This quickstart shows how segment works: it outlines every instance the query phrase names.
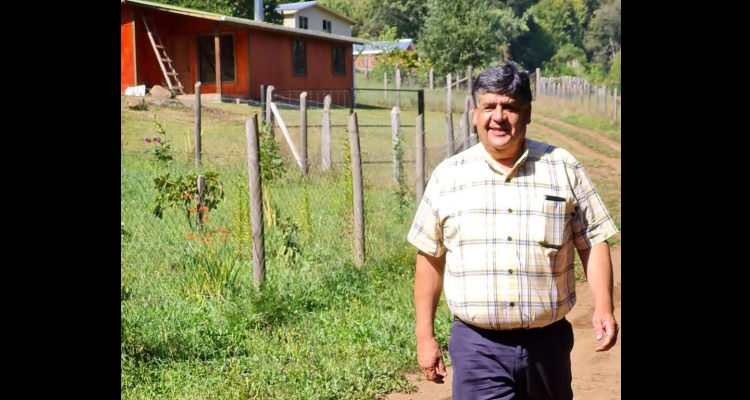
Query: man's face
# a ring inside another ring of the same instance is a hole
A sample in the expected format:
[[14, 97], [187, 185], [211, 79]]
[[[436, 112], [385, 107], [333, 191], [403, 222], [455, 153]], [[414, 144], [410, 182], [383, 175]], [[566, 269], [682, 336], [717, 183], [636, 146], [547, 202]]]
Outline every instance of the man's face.
[[473, 123], [477, 128], [478, 138], [490, 155], [497, 160], [520, 157], [522, 151], [526, 132], [526, 125], [531, 122], [531, 103], [525, 103], [505, 95], [487, 92], [481, 95], [478, 99], [473, 112]]

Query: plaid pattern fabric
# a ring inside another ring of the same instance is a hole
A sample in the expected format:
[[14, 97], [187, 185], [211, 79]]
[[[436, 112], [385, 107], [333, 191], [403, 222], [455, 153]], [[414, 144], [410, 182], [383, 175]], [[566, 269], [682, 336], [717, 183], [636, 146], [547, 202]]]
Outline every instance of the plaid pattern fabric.
[[407, 237], [408, 241], [427, 255], [440, 256], [447, 252], [443, 287], [447, 303], [452, 313], [466, 323], [489, 329], [508, 329], [542, 327], [562, 319], [575, 304], [574, 248], [584, 249], [606, 240], [618, 231], [603, 202], [593, 186], [582, 165], [566, 150], [526, 138], [526, 150], [512, 170], [505, 175], [497, 162], [490, 157], [481, 143], [442, 162], [431, 175]]

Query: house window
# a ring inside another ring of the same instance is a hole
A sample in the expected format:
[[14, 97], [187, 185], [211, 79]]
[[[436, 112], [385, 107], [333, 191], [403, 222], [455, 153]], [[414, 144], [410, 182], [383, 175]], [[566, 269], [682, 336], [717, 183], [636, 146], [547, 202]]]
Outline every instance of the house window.
[[344, 47], [340, 46], [332, 46], [332, 55], [333, 75], [346, 75], [345, 60], [345, 54]]
[[292, 39], [293, 76], [306, 76], [306, 49], [305, 42], [297, 39]]
[[331, 21], [325, 20], [323, 20], [323, 31], [328, 32], [326, 33], [331, 33]]
[[[202, 83], [214, 83], [216, 80], [215, 63], [216, 65], [215, 50], [215, 42], [213, 36], [202, 36], [197, 38], [199, 79]], [[220, 48], [221, 80], [224, 82], [236, 82], [236, 67], [235, 62], [234, 39], [232, 34], [220, 35]]]
[[303, 29], [308, 29], [308, 17], [304, 16], [299, 16], [298, 19], [298, 28]]

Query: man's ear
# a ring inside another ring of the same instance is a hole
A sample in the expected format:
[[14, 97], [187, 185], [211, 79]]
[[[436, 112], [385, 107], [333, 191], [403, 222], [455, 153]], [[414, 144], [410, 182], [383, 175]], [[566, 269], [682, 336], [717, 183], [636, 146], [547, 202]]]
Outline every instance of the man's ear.
[[478, 109], [475, 104], [474, 108], [473, 106], [472, 115], [472, 123], [475, 127], [477, 124], [477, 119]]

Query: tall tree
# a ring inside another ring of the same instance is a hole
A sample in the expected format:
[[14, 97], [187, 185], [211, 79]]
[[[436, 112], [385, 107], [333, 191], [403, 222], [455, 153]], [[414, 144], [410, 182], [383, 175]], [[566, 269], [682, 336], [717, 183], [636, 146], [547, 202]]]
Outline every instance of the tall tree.
[[589, 16], [588, 9], [584, 0], [542, 0], [531, 8], [536, 22], [549, 33], [558, 48], [566, 44], [572, 44], [577, 47], [583, 49], [583, 43]]
[[515, 17], [512, 8], [498, 9], [490, 6], [490, 0], [428, 0], [425, 23], [419, 39], [420, 48], [432, 62], [438, 73], [445, 74], [471, 66], [480, 69], [494, 62], [505, 58], [510, 43], [521, 33], [528, 29], [523, 18]]
[[[254, 0], [150, 0], [159, 3], [173, 5], [203, 11], [242, 18], [250, 19], [254, 19]], [[283, 16], [275, 10], [279, 3], [279, 0], [263, 0], [264, 12], [264, 22], [279, 24], [283, 24]]]
[[588, 30], [586, 34], [585, 49], [588, 53], [591, 60], [603, 65], [607, 69], [615, 57], [621, 51], [621, 0], [610, 0], [601, 4], [600, 8], [595, 11]]
[[396, 28], [398, 38], [406, 38], [417, 39], [427, 11], [427, 6], [423, 0], [370, 0], [363, 2], [365, 13], [369, 18], [363, 22], [360, 32], [365, 33], [371, 37], [377, 37], [388, 27], [392, 27]]
[[531, 71], [542, 67], [543, 62], [550, 60], [555, 54], [557, 50], [551, 34], [537, 23], [533, 16], [529, 16], [527, 20], [528, 31], [525, 32], [510, 44], [509, 52], [512, 59]]
[[492, 0], [492, 2], [496, 8], [504, 8], [508, 7], [511, 8], [516, 16], [519, 17], [523, 15], [534, 5], [541, 0]]

